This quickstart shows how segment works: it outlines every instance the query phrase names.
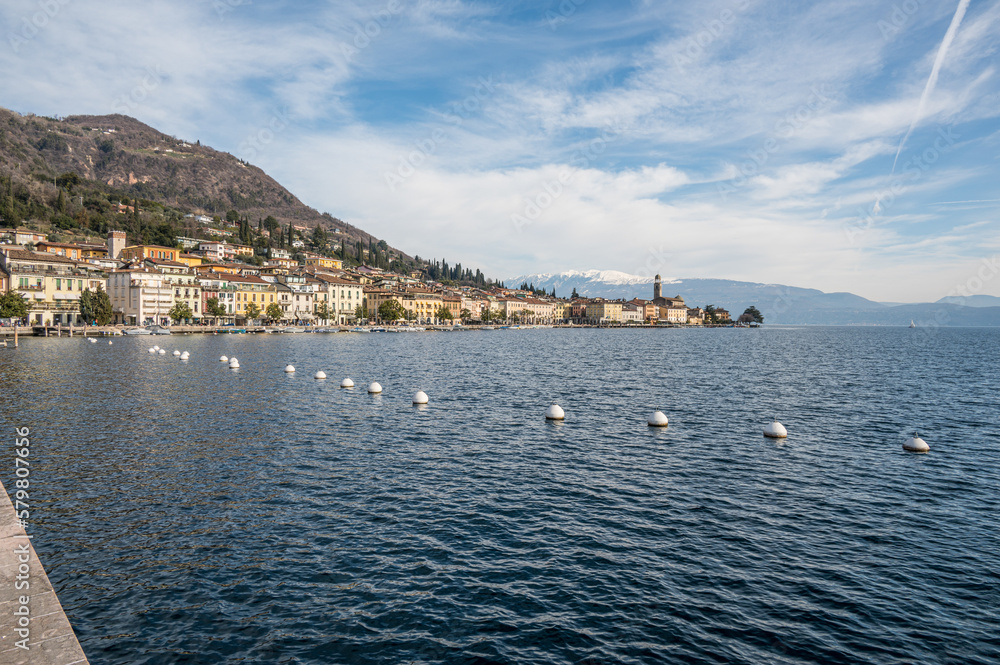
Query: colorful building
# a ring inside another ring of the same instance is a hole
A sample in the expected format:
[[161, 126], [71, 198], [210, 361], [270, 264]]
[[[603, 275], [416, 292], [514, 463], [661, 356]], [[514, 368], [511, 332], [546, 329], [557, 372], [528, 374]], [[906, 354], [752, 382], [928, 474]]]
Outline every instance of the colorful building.
[[116, 258], [125, 261], [140, 261], [146, 259], [153, 259], [167, 261], [178, 261], [180, 250], [174, 248], [152, 245], [138, 245], [134, 246], [126, 247], [121, 251], [121, 256]]
[[0, 253], [0, 260], [9, 290], [19, 293], [26, 301], [28, 306], [28, 320], [30, 324], [53, 325], [80, 325], [84, 323], [80, 317], [79, 298], [85, 289], [95, 290], [106, 286], [106, 276], [94, 266], [54, 254], [16, 249], [8, 249]]

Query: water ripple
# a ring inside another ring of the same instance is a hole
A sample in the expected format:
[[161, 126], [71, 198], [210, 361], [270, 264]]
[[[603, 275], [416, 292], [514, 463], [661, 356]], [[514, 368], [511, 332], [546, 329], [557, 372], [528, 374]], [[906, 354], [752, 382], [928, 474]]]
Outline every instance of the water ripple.
[[[995, 388], [1000, 332], [941, 329], [918, 345], [907, 329], [770, 328], [761, 330], [501, 331], [460, 334], [227, 336], [169, 338], [193, 354], [189, 362], [146, 353], [147, 340], [126, 337], [111, 347], [67, 339], [25, 340], [18, 352], [0, 354], [5, 425], [31, 426], [34, 542], [90, 660], [103, 663], [655, 663], [991, 663], [1000, 658], [1000, 546], [995, 520], [1000, 504], [1000, 406]], [[931, 455], [904, 455], [899, 444], [915, 428], [928, 434]], [[790, 438], [775, 443], [760, 436], [761, 427], [775, 414], [789, 427]], [[665, 410], [672, 424], [665, 430], [646, 428], [645, 417], [654, 407]], [[541, 415], [553, 399], [567, 408], [565, 423], [547, 423]], [[427, 407], [413, 407], [409, 397], [420, 387], [432, 397]], [[243, 367], [234, 373], [216, 358], [237, 355]], [[364, 392], [372, 379], [385, 386], [381, 397]], [[341, 377], [351, 376], [359, 388], [339, 390]], [[331, 377], [323, 383], [310, 378], [320, 368]]]

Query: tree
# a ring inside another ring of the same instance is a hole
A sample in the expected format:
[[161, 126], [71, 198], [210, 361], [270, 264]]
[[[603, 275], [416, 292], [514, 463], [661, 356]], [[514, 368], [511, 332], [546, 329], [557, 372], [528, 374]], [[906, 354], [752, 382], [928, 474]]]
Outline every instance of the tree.
[[318, 248], [322, 248], [326, 246], [327, 242], [327, 234], [321, 225], [317, 225], [313, 231], [311, 240], [313, 245]]
[[717, 323], [716, 309], [714, 305], [709, 304], [704, 307], [705, 313], [705, 319], [706, 323]]
[[328, 321], [331, 317], [330, 316], [330, 310], [327, 302], [322, 302], [315, 306], [315, 313], [318, 318], [324, 321]]
[[469, 321], [472, 317], [472, 313], [468, 308], [463, 308], [460, 314], [460, 318], [464, 321]]
[[435, 314], [438, 319], [451, 321], [454, 317], [450, 310], [447, 306], [442, 305], [436, 312]]
[[168, 313], [168, 316], [176, 323], [185, 319], [189, 319], [193, 317], [193, 313], [190, 307], [186, 302], [178, 300]]
[[362, 306], [363, 305], [358, 305], [355, 310], [355, 319], [363, 319], [367, 318], [367, 308]]
[[263, 219], [263, 227], [268, 231], [271, 236], [272, 240], [277, 240], [274, 235], [276, 231], [280, 230], [280, 224], [277, 219], [270, 215]]
[[281, 308], [277, 303], [272, 303], [267, 306], [265, 311], [265, 315], [268, 320], [273, 321], [278, 321], [283, 317], [284, 313]]
[[86, 323], [90, 323], [96, 319], [96, 312], [94, 294], [87, 287], [81, 294], [79, 301], [80, 316]]
[[247, 320], [252, 321], [258, 319], [261, 313], [260, 309], [256, 303], [251, 302], [246, 306], [245, 313]]
[[239, 213], [235, 210], [229, 210], [226, 214], [226, 221], [231, 224], [236, 224], [239, 220]]
[[205, 313], [213, 317], [219, 318], [228, 315], [225, 307], [220, 304], [217, 297], [207, 298], [205, 309]]
[[753, 322], [760, 323], [764, 323], [764, 317], [760, 311], [754, 306], [750, 306], [745, 310], [743, 314], [744, 315], [739, 318], [743, 319], [743, 317], [749, 317]]
[[395, 300], [387, 300], [378, 306], [378, 316], [382, 321], [392, 322], [404, 317], [406, 313], [405, 309], [399, 301]]
[[24, 298], [18, 293], [14, 291], [10, 291], [0, 296], [0, 318], [25, 318], [28, 314], [27, 304]]
[[94, 317], [97, 324], [103, 326], [108, 324], [114, 319], [114, 314], [110, 296], [102, 287], [98, 286], [97, 290], [93, 297], [94, 303]]

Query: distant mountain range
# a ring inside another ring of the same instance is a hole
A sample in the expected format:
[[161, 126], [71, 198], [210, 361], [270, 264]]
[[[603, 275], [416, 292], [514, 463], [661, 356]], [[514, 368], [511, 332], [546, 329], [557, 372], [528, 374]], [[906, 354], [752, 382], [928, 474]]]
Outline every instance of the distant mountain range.
[[[727, 309], [734, 318], [752, 304], [761, 311], [767, 323], [834, 325], [909, 325], [911, 320], [919, 326], [1000, 326], [1000, 298], [992, 296], [974, 296], [967, 298], [946, 298], [934, 303], [887, 305], [846, 292], [826, 293], [818, 290], [790, 286], [717, 279], [676, 279], [663, 281], [663, 296], [681, 295], [689, 306], [704, 306], [710, 304]], [[550, 292], [554, 288], [558, 296], [568, 297], [575, 288], [579, 295], [588, 297], [652, 299], [653, 278], [608, 270], [589, 270], [522, 275], [504, 281], [509, 286], [516, 286], [526, 282]]]

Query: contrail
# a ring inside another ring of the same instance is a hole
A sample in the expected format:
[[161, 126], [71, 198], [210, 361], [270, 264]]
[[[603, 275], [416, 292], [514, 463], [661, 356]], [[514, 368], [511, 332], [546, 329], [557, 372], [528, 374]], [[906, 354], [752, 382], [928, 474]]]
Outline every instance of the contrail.
[[936, 84], [940, 69], [969, 4], [969, 0], [960, 0], [950, 25], [938, 50], [931, 72], [919, 101], [917, 112], [897, 150], [891, 173], [894, 173], [897, 162], [905, 143], [923, 114], [926, 103]]

